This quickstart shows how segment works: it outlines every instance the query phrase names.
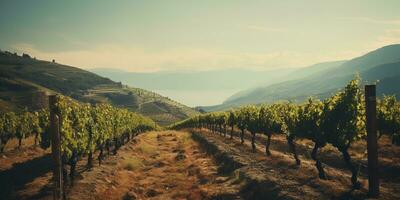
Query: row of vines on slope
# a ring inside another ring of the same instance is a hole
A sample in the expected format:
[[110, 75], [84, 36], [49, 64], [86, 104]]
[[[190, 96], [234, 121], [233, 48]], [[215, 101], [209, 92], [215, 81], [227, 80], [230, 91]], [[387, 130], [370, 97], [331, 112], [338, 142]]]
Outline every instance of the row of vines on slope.
[[[155, 123], [150, 119], [124, 109], [116, 108], [106, 104], [102, 104], [92, 105], [79, 103], [67, 97], [62, 96], [58, 96], [54, 110], [59, 117], [60, 126], [61, 144], [62, 160], [64, 168], [64, 176], [67, 177], [68, 171], [64, 165], [70, 165], [69, 175], [72, 180], [75, 173], [77, 161], [87, 155], [87, 165], [89, 168], [93, 166], [93, 154], [99, 150], [98, 159], [100, 165], [106, 154], [105, 150], [109, 155], [111, 150], [115, 155], [119, 148], [135, 136], [140, 133], [151, 130], [156, 129]], [[23, 138], [35, 134], [35, 145], [40, 141], [40, 146], [44, 149], [50, 148], [50, 136], [49, 109], [43, 109], [36, 112], [29, 112], [27, 111], [17, 114], [13, 112], [0, 113], [0, 134], [1, 146], [0, 150], [3, 152], [5, 146], [10, 139], [18, 137], [20, 145]]]
[[[348, 151], [352, 143], [366, 137], [365, 106], [364, 94], [360, 87], [358, 77], [348, 83], [344, 90], [322, 101], [310, 98], [308, 101], [302, 104], [286, 103], [279, 103], [257, 106], [245, 106], [232, 111], [208, 113], [196, 116], [172, 125], [172, 129], [192, 128], [196, 127], [201, 128], [207, 128], [214, 132], [218, 131], [225, 134], [229, 131], [232, 139], [235, 126], [240, 130], [240, 139], [243, 144], [245, 130], [251, 133], [251, 144], [254, 152], [256, 148], [255, 143], [256, 133], [261, 133], [267, 136], [265, 147], [266, 155], [271, 155], [269, 148], [273, 134], [285, 134], [287, 139], [288, 146], [294, 157], [298, 166], [302, 163], [296, 152], [295, 139], [302, 138], [312, 140], [314, 147], [311, 152], [312, 159], [315, 160], [315, 164], [321, 179], [327, 179], [321, 162], [318, 157], [318, 150], [329, 144], [337, 148], [341, 153], [346, 164], [352, 173], [351, 180], [354, 188], [359, 188], [361, 184], [357, 181], [358, 171], [351, 159]], [[377, 110], [378, 130], [380, 135], [387, 134], [392, 137], [392, 144], [400, 144], [400, 104], [394, 96], [385, 96], [378, 101]], [[228, 131], [226, 125], [230, 127]]]
[[18, 139], [18, 149], [22, 146], [23, 139], [24, 139], [34, 134], [34, 146], [38, 145], [42, 134], [43, 134], [48, 126], [49, 120], [48, 118], [49, 114], [46, 108], [38, 111], [32, 112], [25, 111], [21, 113], [8, 112], [2, 113], [0, 111], [0, 153], [3, 153], [6, 145], [11, 139], [16, 138]]

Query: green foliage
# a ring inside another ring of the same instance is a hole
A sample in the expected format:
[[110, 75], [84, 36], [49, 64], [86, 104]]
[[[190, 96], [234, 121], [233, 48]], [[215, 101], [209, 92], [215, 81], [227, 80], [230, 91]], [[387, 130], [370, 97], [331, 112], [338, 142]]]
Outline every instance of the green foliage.
[[326, 137], [327, 142], [338, 148], [340, 151], [348, 149], [352, 142], [353, 142], [366, 136], [365, 123], [365, 105], [363, 102], [363, 95], [359, 87], [359, 79], [357, 78], [349, 82], [344, 90], [329, 98], [324, 101], [324, 105], [322, 117], [321, 127]]
[[0, 143], [0, 152], [4, 152], [4, 148], [7, 143], [11, 138], [15, 137], [17, 128], [18, 119], [17, 115], [13, 112], [9, 112], [5, 113], [1, 113], [0, 118]]
[[265, 134], [270, 133], [281, 133], [283, 126], [282, 128], [283, 121], [279, 112], [281, 105], [279, 104], [274, 104], [270, 105], [262, 105], [260, 109], [259, 116], [260, 131]]
[[235, 112], [234, 111], [230, 111], [229, 114], [227, 121], [227, 124], [232, 127], [235, 126], [236, 120], [237, 122], [237, 117]]
[[282, 121], [282, 132], [287, 135], [286, 136], [290, 138], [294, 138], [298, 133], [299, 131], [299, 127], [298, 126], [300, 122], [299, 121], [299, 106], [289, 103], [287, 103], [282, 105], [280, 109], [279, 108]]
[[[154, 122], [150, 119], [124, 109], [115, 108], [107, 104], [99, 104], [94, 106], [79, 103], [65, 96], [58, 96], [55, 111], [60, 118], [61, 142], [61, 148], [63, 153], [68, 157], [74, 152], [80, 155], [94, 152], [96, 148], [105, 144], [108, 140], [115, 139], [120, 139], [126, 136], [126, 134], [132, 135], [157, 128]], [[1, 141], [0, 150], [3, 150], [9, 139], [14, 138], [21, 140], [33, 133], [37, 134], [41, 139], [41, 147], [45, 149], [50, 146], [49, 109], [43, 109], [36, 112], [30, 112], [26, 111], [17, 115], [14, 112], [0, 113], [0, 139]]]
[[193, 116], [199, 113], [193, 109], [174, 101], [153, 92], [137, 88], [126, 87], [107, 78], [102, 77], [95, 74], [78, 68], [55, 63], [32, 59], [24, 58], [11, 54], [0, 52], [0, 89], [2, 92], [0, 94], [0, 111], [13, 111], [19, 113], [26, 107], [30, 110], [35, 110], [43, 107], [45, 101], [42, 102], [44, 96], [38, 94], [42, 92], [58, 93], [75, 99], [82, 102], [89, 102], [93, 104], [100, 103], [108, 103], [116, 107], [129, 109], [130, 111], [140, 113], [155, 120], [159, 124], [164, 125], [168, 125], [173, 122], [182, 120], [189, 116]]
[[[260, 132], [265, 134], [278, 133], [284, 133], [289, 139], [300, 138], [305, 138], [310, 139], [315, 142], [317, 146], [322, 147], [329, 143], [336, 147], [341, 151], [347, 150], [353, 142], [366, 137], [365, 116], [365, 105], [363, 92], [359, 86], [360, 79], [357, 77], [349, 82], [345, 89], [330, 97], [321, 102], [321, 101], [310, 98], [305, 104], [282, 103], [278, 103], [267, 105], [262, 105], [258, 107], [252, 106], [245, 106], [233, 111], [229, 111], [224, 113], [208, 113], [191, 118], [175, 124], [172, 128], [178, 128], [210, 125], [208, 126], [225, 124], [231, 126], [237, 126], [240, 130], [245, 129], [251, 132]], [[378, 128], [381, 134], [387, 134], [392, 136], [394, 140], [400, 137], [400, 104], [394, 96], [386, 96], [378, 102], [377, 110]], [[221, 119], [225, 117], [225, 121]]]
[[41, 148], [46, 149], [49, 147], [50, 147], [50, 140], [51, 142], [50, 133], [50, 129], [49, 124], [50, 126], [49, 116], [50, 118], [49, 110], [47, 109], [41, 109], [38, 113], [38, 118], [40, 130], [42, 132], [39, 132], [40, 138], [40, 144]]
[[[296, 160], [296, 164], [300, 165], [300, 161], [297, 155], [294, 140], [297, 138], [304, 138], [312, 140], [315, 144], [311, 156], [316, 162], [316, 166], [322, 179], [326, 177], [321, 163], [317, 157], [318, 149], [323, 147], [328, 143], [337, 148], [343, 155], [344, 160], [352, 173], [352, 183], [355, 188], [359, 188], [359, 183], [357, 180], [358, 172], [355, 166], [352, 162], [348, 150], [353, 142], [362, 139], [366, 138], [366, 123], [364, 95], [359, 86], [360, 79], [357, 77], [348, 83], [344, 90], [339, 92], [323, 101], [315, 100], [310, 98], [305, 104], [281, 103], [277, 103], [268, 105], [254, 106], [244, 106], [234, 111], [230, 111], [225, 114], [229, 118], [224, 122], [231, 127], [236, 126], [242, 130], [247, 130], [252, 133], [252, 146], [255, 151], [255, 133], [260, 132], [266, 134], [268, 138], [266, 145], [266, 154], [270, 155], [269, 146], [271, 135], [281, 133], [286, 135], [289, 147], [293, 153]], [[400, 104], [394, 96], [386, 96], [378, 102], [377, 116], [378, 122], [378, 129], [381, 134], [387, 134], [392, 136], [392, 140], [394, 144], [400, 144]], [[216, 124], [220, 125], [222, 122], [219, 118], [224, 114], [218, 113], [208, 113], [196, 117], [201, 120], [187, 119], [170, 127], [175, 129], [197, 127], [212, 127]], [[202, 124], [195, 124], [199, 121], [206, 122]]]
[[18, 116], [18, 121], [16, 129], [16, 137], [20, 140], [24, 139], [29, 134], [31, 130], [30, 129], [30, 121], [32, 117], [30, 112], [25, 111], [25, 112]]
[[309, 139], [313, 141], [319, 146], [325, 146], [326, 142], [325, 136], [324, 133], [321, 128], [321, 124], [323, 108], [324, 104], [321, 101], [310, 98], [307, 103], [304, 104], [300, 106], [298, 111], [299, 113], [299, 118], [297, 124], [297, 136], [301, 138], [305, 138]]
[[392, 137], [392, 143], [395, 144], [400, 144], [400, 103], [396, 101], [396, 100], [395, 96], [384, 96], [379, 102], [378, 100], [377, 109], [377, 114], [378, 130], [381, 135], [386, 134]]
[[247, 106], [243, 107], [242, 111], [244, 114], [244, 122], [246, 125], [247, 130], [248, 130], [253, 133], [257, 132], [259, 128], [258, 118], [259, 116], [259, 110], [257, 107], [253, 106]]
[[130, 134], [155, 129], [155, 123], [151, 120], [142, 116], [124, 109], [116, 108], [106, 104], [99, 104], [95, 106], [92, 106], [88, 104], [80, 104], [69, 98], [62, 96], [58, 96], [56, 107], [56, 110], [61, 118], [61, 148], [67, 157], [71, 157], [73, 153], [77, 153], [79, 155], [92, 152], [99, 146], [103, 146], [108, 141], [113, 140], [119, 140], [123, 137], [125, 133]]

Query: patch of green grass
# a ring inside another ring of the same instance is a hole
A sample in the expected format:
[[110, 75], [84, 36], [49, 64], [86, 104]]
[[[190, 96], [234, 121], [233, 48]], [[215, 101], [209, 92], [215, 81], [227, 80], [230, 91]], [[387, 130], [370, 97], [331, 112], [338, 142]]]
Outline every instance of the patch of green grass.
[[149, 155], [149, 156], [152, 155], [156, 154], [156, 152], [157, 148], [151, 145], [144, 143], [140, 144], [137, 148], [138, 150], [144, 154]]
[[130, 171], [134, 171], [134, 170], [144, 166], [143, 162], [140, 158], [134, 157], [128, 159], [123, 162], [123, 168], [126, 170]]
[[153, 140], [154, 139], [160, 134], [156, 132], [149, 132], [147, 133], [146, 133], [145, 137]]
[[179, 134], [180, 141], [184, 144], [186, 144], [190, 139], [191, 141], [191, 136], [189, 134], [185, 133], [180, 135]]

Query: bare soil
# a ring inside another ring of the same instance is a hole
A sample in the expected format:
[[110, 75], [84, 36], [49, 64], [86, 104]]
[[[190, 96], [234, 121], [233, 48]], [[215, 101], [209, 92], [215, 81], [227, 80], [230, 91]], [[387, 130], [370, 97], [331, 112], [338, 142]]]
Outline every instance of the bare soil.
[[[252, 179], [258, 184], [267, 183], [272, 187], [276, 187], [274, 190], [276, 193], [274, 198], [269, 195], [268, 199], [372, 199], [368, 197], [367, 192], [368, 183], [367, 182], [366, 156], [365, 152], [366, 148], [366, 143], [362, 141], [355, 143], [351, 149], [350, 153], [356, 165], [360, 169], [359, 180], [362, 184], [361, 190], [351, 190], [350, 173], [345, 164], [340, 153], [332, 146], [326, 147], [318, 154], [324, 164], [325, 171], [327, 172], [328, 180], [322, 180], [318, 178], [318, 174], [310, 154], [313, 146], [311, 141], [307, 140], [297, 140], [296, 143], [302, 162], [301, 166], [296, 166], [295, 161], [288, 147], [285, 136], [281, 135], [274, 135], [271, 144], [272, 155], [269, 157], [265, 155], [265, 137], [259, 134], [256, 141], [257, 152], [252, 152], [248, 132], [246, 138], [244, 145], [240, 144], [237, 131], [233, 140], [220, 134], [211, 132], [205, 129], [199, 130], [194, 128], [193, 133], [205, 139], [209, 144], [216, 145], [219, 150], [231, 156], [234, 161], [245, 167], [237, 168], [234, 173], [240, 173], [247, 179]], [[400, 165], [399, 161], [400, 153], [400, 147], [391, 145], [389, 138], [384, 137], [379, 140], [379, 155], [381, 186], [380, 188], [381, 192], [379, 199], [400, 199]], [[251, 199], [258, 198], [253, 195]], [[269, 190], [262, 187], [261, 190]], [[257, 176], [259, 180], [255, 180]]]
[[44, 150], [34, 145], [34, 137], [30, 137], [23, 140], [21, 148], [18, 148], [18, 141], [15, 139], [11, 140], [6, 146], [4, 154], [0, 154], [0, 199], [20, 199], [25, 197], [19, 196], [15, 193], [18, 191], [24, 190], [26, 194], [34, 194], [41, 193], [41, 191], [48, 183], [51, 177], [52, 160], [51, 159], [50, 150]]
[[[331, 146], [327, 146], [319, 153], [329, 180], [322, 180], [318, 178], [318, 174], [310, 155], [312, 144], [310, 140], [296, 140], [296, 145], [302, 162], [301, 166], [296, 166], [292, 155], [289, 150], [284, 135], [274, 135], [271, 144], [272, 156], [267, 157], [264, 152], [265, 136], [257, 135], [257, 152], [252, 152], [247, 133], [245, 144], [241, 144], [236, 135], [233, 139], [205, 130], [192, 129], [184, 131], [167, 131], [151, 132], [140, 135], [120, 149], [117, 155], [108, 155], [101, 166], [96, 165], [91, 169], [87, 169], [85, 157], [78, 164], [78, 174], [74, 183], [68, 190], [68, 199], [173, 199], [368, 199], [367, 190], [367, 175], [365, 151], [365, 142], [359, 142], [353, 145], [350, 154], [360, 168], [360, 180], [362, 184], [361, 190], [351, 190], [350, 174], [339, 152]], [[52, 192], [50, 183], [52, 162], [49, 150], [45, 151], [37, 147], [33, 147], [32, 138], [27, 140], [24, 146], [20, 149], [15, 149], [15, 141], [11, 143], [5, 154], [0, 155], [0, 199], [52, 199]], [[381, 179], [381, 195], [379, 199], [400, 199], [400, 147], [391, 146], [389, 138], [383, 137], [379, 142], [380, 173]]]
[[[119, 150], [117, 155], [109, 155], [101, 166], [96, 166], [90, 170], [85, 168], [86, 160], [81, 160], [78, 164], [79, 175], [73, 186], [68, 192], [68, 199], [163, 199], [218, 199], [222, 198], [239, 199], [239, 187], [227, 181], [228, 177], [219, 174], [216, 162], [201, 149], [198, 143], [193, 140], [188, 132], [162, 131], [164, 132], [152, 132], [140, 135], [133, 141], [125, 145]], [[36, 173], [29, 179], [12, 183], [10, 188], [0, 188], [1, 199], [52, 199], [50, 182], [51, 173], [50, 168], [46, 170], [39, 170], [43, 173]], [[27, 175], [33, 165], [44, 167], [40, 161], [47, 160], [49, 155], [37, 151], [34, 159], [29, 159], [22, 155], [27, 152], [12, 156], [16, 160], [25, 161], [10, 168], [0, 172], [0, 180], [2, 185], [7, 183], [6, 179], [14, 176], [20, 178]], [[11, 165], [7, 162], [0, 162], [0, 168], [4, 165]], [[24, 165], [23, 169], [15, 166]], [[45, 165], [51, 166], [51, 162]]]

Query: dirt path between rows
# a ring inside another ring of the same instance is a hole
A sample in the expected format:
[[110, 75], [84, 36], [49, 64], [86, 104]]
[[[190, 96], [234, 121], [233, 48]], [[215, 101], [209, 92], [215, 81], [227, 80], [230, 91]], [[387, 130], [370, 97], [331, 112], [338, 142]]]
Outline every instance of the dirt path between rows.
[[26, 194], [32, 198], [32, 194], [46, 193], [45, 190], [50, 189], [45, 187], [48, 183], [51, 177], [51, 172], [52, 160], [50, 154], [50, 150], [44, 150], [39, 147], [31, 146], [24, 146], [20, 149], [10, 149], [0, 156], [0, 199], [27, 199]]
[[[283, 146], [283, 138], [280, 146], [272, 146], [272, 157], [266, 157], [264, 153], [264, 146], [258, 141], [256, 153], [252, 152], [248, 139], [242, 146], [238, 138], [230, 139], [206, 130], [194, 130], [185, 131], [167, 131], [151, 132], [140, 135], [120, 149], [117, 155], [108, 155], [101, 166], [96, 165], [93, 169], [87, 170], [85, 157], [78, 164], [78, 174], [73, 186], [68, 193], [68, 199], [76, 200], [95, 199], [122, 199], [126, 200], [139, 199], [366, 199], [367, 178], [363, 175], [359, 178], [363, 185], [362, 190], [352, 192], [348, 170], [341, 168], [339, 163], [324, 166], [328, 175], [328, 180], [319, 180], [313, 161], [305, 152], [301, 153], [302, 165], [298, 167], [294, 165], [293, 157]], [[49, 152], [33, 147], [7, 153], [0, 157], [0, 199], [37, 199], [48, 200], [52, 199], [50, 182], [51, 178], [51, 158]], [[396, 179], [389, 182], [384, 178], [381, 185], [382, 196], [378, 199], [400, 199], [399, 184]], [[342, 162], [340, 159], [331, 159], [336, 162]], [[282, 139], [277, 138], [277, 143]]]
[[[91, 170], [87, 170], [85, 158], [78, 162], [78, 174], [73, 186], [68, 193], [68, 199], [75, 199], [79, 200], [86, 199], [216, 199], [224, 197], [231, 199], [241, 199], [238, 195], [238, 186], [226, 181], [229, 178], [218, 174], [218, 166], [210, 155], [209, 157], [192, 138], [189, 132], [163, 131], [161, 132], [151, 132], [140, 135], [120, 149], [117, 155], [108, 155], [101, 166], [96, 165]], [[44, 151], [39, 148], [26, 148], [19, 151], [14, 151], [4, 154], [0, 159], [0, 199], [52, 199], [50, 182], [52, 161], [48, 151]]]
[[[400, 189], [400, 147], [391, 144], [391, 139], [385, 135], [378, 140], [378, 154], [380, 169], [379, 173], [380, 179], [384, 180], [384, 184], [393, 185]], [[328, 144], [324, 148], [320, 149], [318, 154], [320, 159], [323, 164], [337, 169], [348, 170], [341, 153], [334, 147]], [[366, 149], [367, 145], [365, 140], [360, 140], [353, 143], [349, 149], [349, 153], [353, 161], [359, 164], [361, 175], [366, 176], [368, 172], [367, 165], [367, 158]], [[311, 140], [297, 138], [294, 142], [300, 159], [311, 160], [311, 154], [314, 144]], [[271, 139], [270, 149], [274, 150], [281, 153], [292, 155], [292, 153], [288, 146], [286, 136], [283, 134], [274, 134]], [[256, 136], [256, 144], [262, 147], [265, 147], [267, 137], [259, 132]], [[251, 134], [246, 131], [245, 134], [245, 141], [251, 141]], [[234, 136], [239, 137], [239, 132], [235, 132]]]
[[[276, 187], [277, 194], [276, 195], [278, 199], [368, 199], [367, 194], [367, 181], [365, 176], [359, 178], [363, 186], [362, 190], [351, 190], [350, 177], [348, 170], [329, 166], [324, 166], [328, 176], [328, 180], [322, 180], [318, 178], [317, 172], [314, 166], [314, 161], [308, 156], [302, 158], [302, 165], [299, 167], [294, 164], [294, 160], [291, 153], [272, 150], [272, 157], [265, 157], [264, 145], [257, 145], [257, 153], [252, 152], [250, 142], [247, 140], [242, 146], [238, 138], [230, 139], [219, 134], [213, 133], [204, 129], [195, 129], [191, 131], [204, 138], [210, 143], [215, 145], [226, 154], [228, 154], [244, 166], [240, 171], [244, 172], [249, 176], [257, 177], [257, 179], [265, 179], [263, 181], [268, 183], [270, 187]], [[381, 195], [379, 199], [400, 199], [399, 192], [400, 190], [399, 183], [387, 182], [381, 181]], [[342, 162], [341, 158], [335, 162]]]
[[[328, 176], [328, 180], [322, 180], [318, 178], [317, 172], [314, 166], [314, 161], [306, 157], [302, 157], [302, 165], [299, 167], [295, 165], [291, 153], [272, 150], [272, 156], [266, 157], [263, 145], [257, 145], [257, 152], [252, 152], [250, 144], [248, 140], [241, 144], [238, 138], [230, 139], [219, 134], [205, 130], [193, 129], [192, 132], [200, 137], [204, 138], [209, 145], [214, 145], [225, 155], [229, 155], [229, 159], [241, 165], [234, 173], [238, 174], [245, 178], [255, 182], [258, 185], [264, 185], [264, 188], [252, 188], [250, 192], [257, 192], [262, 193], [255, 197], [263, 199], [260, 195], [266, 195], [266, 197], [274, 199], [367, 199], [367, 181], [364, 176], [359, 179], [363, 185], [362, 190], [351, 190], [350, 175], [348, 170], [329, 166], [324, 166]], [[381, 186], [381, 195], [379, 199], [400, 199], [398, 184], [389, 183], [385, 185], [384, 181]], [[342, 162], [340, 159], [335, 161]]]
[[164, 131], [162, 132], [152, 132], [140, 135], [136, 138], [136, 142], [132, 142], [124, 146], [118, 153], [118, 155], [108, 158], [104, 164], [100, 167], [96, 166], [92, 171], [83, 173], [81, 178], [71, 191], [69, 195], [70, 199], [168, 199], [212, 199], [225, 196], [235, 199], [238, 192], [236, 185], [227, 185], [226, 177], [218, 175], [217, 170], [217, 166], [212, 158], [203, 153], [198, 144], [192, 140], [189, 133], [185, 132]]
[[[101, 166], [96, 165], [91, 170], [87, 170], [85, 158], [78, 162], [78, 174], [73, 186], [68, 192], [68, 199], [74, 200], [97, 199], [111, 200], [116, 199], [199, 199], [241, 199], [239, 195], [239, 186], [229, 181], [229, 177], [218, 174], [218, 166], [212, 157], [206, 154], [192, 138], [189, 132], [161, 131], [141, 134], [120, 149], [117, 155], [108, 155]], [[48, 152], [37, 148], [33, 148], [1, 157], [0, 170], [0, 199], [37, 199], [48, 200], [52, 199], [50, 182], [52, 161]]]

